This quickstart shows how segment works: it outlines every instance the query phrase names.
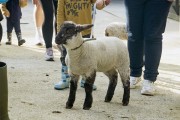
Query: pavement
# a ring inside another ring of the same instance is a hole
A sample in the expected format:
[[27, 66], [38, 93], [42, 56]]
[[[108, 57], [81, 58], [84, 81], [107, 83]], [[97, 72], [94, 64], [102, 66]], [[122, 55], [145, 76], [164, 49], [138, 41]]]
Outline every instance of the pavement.
[[[89, 119], [100, 120], [118, 120], [122, 119], [131, 120], [180, 120], [180, 105], [178, 101], [180, 100], [180, 28], [180, 22], [169, 19], [167, 21], [167, 26], [164, 34], [163, 47], [163, 51], [159, 71], [160, 73], [156, 85], [159, 91], [157, 97], [143, 97], [139, 94], [139, 90], [132, 91], [131, 102], [130, 106], [126, 108], [121, 107], [121, 111], [117, 111], [119, 102], [115, 96], [115, 103], [107, 104], [102, 102], [107, 87], [108, 81], [104, 82], [99, 81], [98, 79], [106, 79], [102, 73], [98, 73], [96, 82], [94, 83], [98, 86], [97, 92], [94, 92], [94, 106], [90, 112], [82, 111], [82, 104], [84, 96], [84, 92], [79, 87], [77, 100], [75, 108], [71, 111], [64, 109], [65, 103], [69, 90], [67, 90], [60, 92], [53, 89], [53, 85], [60, 80], [60, 67], [61, 65], [59, 60], [60, 54], [58, 50], [54, 47], [55, 62], [48, 62], [44, 60], [45, 47], [36, 47], [34, 41], [35, 31], [33, 15], [33, 6], [29, 0], [28, 6], [22, 9], [23, 15], [21, 21], [21, 26], [23, 38], [25, 38], [27, 42], [21, 47], [17, 46], [17, 40], [15, 35], [13, 32], [13, 45], [9, 46], [5, 45], [6, 40], [6, 20], [2, 20], [3, 32], [2, 44], [0, 47], [0, 61], [6, 62], [8, 67], [9, 99], [9, 112], [11, 120], [59, 120], [63, 119], [72, 120], [72, 119], [79, 120]], [[104, 31], [107, 25], [112, 22], [126, 22], [125, 9], [122, 1], [113, 0], [110, 5], [102, 10], [97, 10], [95, 25], [94, 30], [95, 37], [104, 36]], [[54, 36], [53, 39], [53, 46], [56, 46], [54, 42]], [[144, 105], [143, 108], [138, 105]], [[117, 88], [118, 91], [121, 88]], [[150, 115], [146, 113], [152, 113]], [[75, 117], [71, 116], [75, 114]], [[126, 41], [124, 41], [125, 45]]]

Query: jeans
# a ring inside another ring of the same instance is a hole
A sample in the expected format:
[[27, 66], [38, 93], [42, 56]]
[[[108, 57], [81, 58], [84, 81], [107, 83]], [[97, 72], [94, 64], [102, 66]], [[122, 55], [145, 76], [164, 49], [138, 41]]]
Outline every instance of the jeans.
[[142, 74], [142, 69], [143, 65], [145, 67], [144, 74], [144, 79], [152, 81], [156, 81], [157, 76], [159, 73], [158, 74], [158, 69], [161, 57], [162, 51], [162, 38], [163, 40], [162, 34], [164, 33], [166, 25], [167, 18], [171, 4], [173, 2], [170, 2], [166, 0], [125, 0], [125, 3], [127, 15], [127, 21], [128, 43], [128, 47], [130, 59], [130, 75], [134, 77], [140, 77]]
[[10, 20], [12, 19], [7, 18], [7, 33], [12, 33], [13, 28], [14, 28], [16, 33], [21, 33], [20, 24], [20, 19], [19, 19], [15, 21]]

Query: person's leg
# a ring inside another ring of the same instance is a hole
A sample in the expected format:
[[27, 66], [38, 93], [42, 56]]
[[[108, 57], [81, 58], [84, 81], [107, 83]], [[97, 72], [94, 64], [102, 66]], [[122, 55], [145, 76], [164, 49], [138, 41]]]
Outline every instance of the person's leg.
[[42, 25], [44, 20], [44, 16], [42, 8], [40, 2], [38, 1], [34, 6], [34, 15], [35, 27], [36, 31], [35, 40], [36, 45], [42, 45], [43, 41], [42, 30]]
[[53, 61], [54, 57], [53, 56], [52, 44], [53, 30], [53, 19], [54, 13], [53, 8], [53, 4], [52, 0], [41, 0], [41, 4], [43, 9], [44, 15], [44, 22], [42, 27], [42, 31], [46, 47], [46, 51], [45, 60], [48, 61]]
[[146, 79], [150, 80], [154, 82], [155, 81], [158, 74], [158, 68], [161, 56], [162, 50], [162, 34], [164, 33], [167, 19], [168, 14], [171, 3], [166, 0], [159, 1], [157, 0], [150, 0], [147, 4], [145, 10], [144, 26], [144, 30], [145, 48], [145, 64], [144, 79]]
[[128, 46], [130, 61], [130, 71], [131, 69], [130, 76], [130, 86], [131, 88], [135, 88], [137, 83], [140, 81], [141, 73], [142, 75], [143, 60], [144, 48], [143, 31], [143, 24], [144, 6], [144, 0], [125, 0], [125, 4], [127, 15], [127, 23], [128, 41]]
[[145, 79], [141, 93], [144, 94], [146, 94], [153, 95], [151, 91], [151, 88], [153, 87], [149, 86], [149, 85], [153, 84], [154, 80], [155, 82], [158, 74], [158, 69], [160, 61], [162, 50], [162, 35], [165, 30], [166, 22], [169, 11], [171, 4], [172, 3], [165, 0], [160, 1], [156, 0], [150, 0], [149, 2], [148, 0], [145, 6], [144, 25], [144, 31], [145, 49], [145, 64], [144, 79]]
[[58, 0], [53, 0], [54, 7], [55, 15], [55, 20], [54, 24], [55, 30], [55, 36], [57, 33], [57, 8]]
[[15, 30], [16, 35], [18, 40], [18, 46], [19, 46], [23, 45], [26, 41], [23, 39], [22, 38], [21, 30], [20, 25], [20, 19], [13, 22], [13, 23]]
[[61, 70], [61, 78], [59, 82], [54, 85], [54, 88], [57, 90], [62, 90], [66, 88], [69, 88], [70, 76], [68, 74], [68, 68], [65, 62], [65, 58], [67, 54], [67, 52], [64, 46], [62, 44], [61, 46], [59, 45], [58, 47], [61, 53], [61, 55], [60, 59], [62, 67]]
[[10, 19], [7, 18], [6, 20], [7, 30], [7, 36], [8, 42], [7, 40], [6, 45], [11, 45], [12, 43], [12, 36], [13, 24], [12, 24]]
[[0, 24], [0, 44], [1, 46], [1, 42], [3, 33], [3, 29], [1, 23]]
[[0, 9], [0, 46], [1, 44], [2, 36], [3, 34], [3, 30], [1, 22], [4, 18], [2, 13]]

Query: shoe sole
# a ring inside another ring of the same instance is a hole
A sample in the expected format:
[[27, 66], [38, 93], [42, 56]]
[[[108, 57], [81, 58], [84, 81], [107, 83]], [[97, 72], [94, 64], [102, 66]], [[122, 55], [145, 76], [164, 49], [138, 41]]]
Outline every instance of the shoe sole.
[[18, 46], [19, 46], [23, 45], [26, 41], [25, 40], [21, 40], [18, 42]]
[[37, 43], [36, 46], [43, 46], [43, 44], [41, 43]]
[[150, 96], [154, 96], [154, 93], [146, 92], [144, 93], [140, 93], [143, 95]]
[[7, 45], [11, 45], [13, 43], [4, 43]]
[[46, 59], [46, 61], [54, 61], [54, 59], [52, 58], [48, 58], [50, 59]]
[[68, 87], [62, 88], [58, 88], [54, 87], [54, 89], [59, 90], [63, 90], [67, 88], [70, 88]]
[[154, 94], [153, 94], [141, 93], [141, 95], [150, 96], [154, 96]]

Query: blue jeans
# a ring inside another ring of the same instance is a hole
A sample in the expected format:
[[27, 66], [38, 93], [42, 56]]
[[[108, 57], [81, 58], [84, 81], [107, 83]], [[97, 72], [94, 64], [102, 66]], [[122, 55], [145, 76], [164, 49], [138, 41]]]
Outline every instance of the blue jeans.
[[158, 74], [158, 69], [162, 52], [162, 34], [164, 33], [168, 14], [172, 2], [168, 2], [167, 0], [125, 0], [125, 4], [127, 13], [127, 20], [128, 42], [128, 47], [130, 59], [130, 67], [131, 71], [130, 75], [134, 77], [140, 77], [142, 73], [142, 67], [145, 66], [144, 77], [144, 79], [154, 81], [156, 81], [157, 76], [159, 73]]
[[12, 33], [13, 28], [14, 28], [16, 33], [21, 33], [20, 23], [20, 19], [19, 19], [15, 21], [10, 20], [12, 19], [7, 18], [7, 24], [6, 22], [7, 26], [7, 33]]

